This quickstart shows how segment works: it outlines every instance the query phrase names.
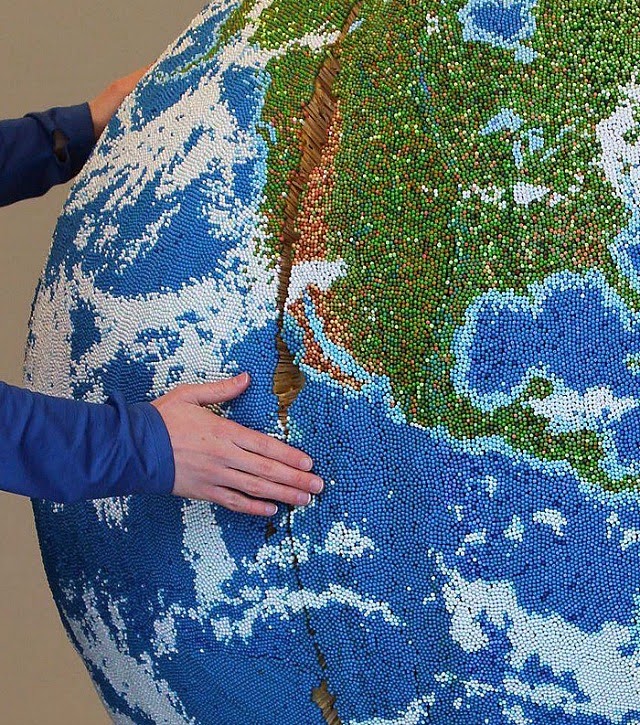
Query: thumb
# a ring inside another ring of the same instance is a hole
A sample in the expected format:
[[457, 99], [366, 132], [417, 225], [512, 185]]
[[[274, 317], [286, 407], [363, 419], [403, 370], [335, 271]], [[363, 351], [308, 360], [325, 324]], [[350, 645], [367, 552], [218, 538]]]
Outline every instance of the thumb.
[[239, 396], [249, 385], [250, 379], [248, 373], [244, 373], [225, 380], [213, 383], [196, 384], [187, 386], [190, 402], [194, 403], [201, 406], [213, 405], [231, 400]]

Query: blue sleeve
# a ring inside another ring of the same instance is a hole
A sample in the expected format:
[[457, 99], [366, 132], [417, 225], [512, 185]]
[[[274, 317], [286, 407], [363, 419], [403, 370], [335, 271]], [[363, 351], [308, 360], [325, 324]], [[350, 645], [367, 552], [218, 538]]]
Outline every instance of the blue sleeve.
[[115, 395], [105, 405], [58, 398], [31, 392], [0, 382], [0, 488], [18, 494], [65, 503], [83, 500], [133, 494], [167, 494], [172, 492], [175, 474], [173, 454], [168, 432], [158, 411], [149, 403], [126, 405], [121, 396]]
[[41, 113], [30, 113], [25, 118], [0, 121], [0, 206], [5, 206], [17, 201], [42, 195], [55, 185], [67, 182], [81, 170], [95, 144], [94, 131], [89, 105], [85, 103], [77, 106], [51, 109]]

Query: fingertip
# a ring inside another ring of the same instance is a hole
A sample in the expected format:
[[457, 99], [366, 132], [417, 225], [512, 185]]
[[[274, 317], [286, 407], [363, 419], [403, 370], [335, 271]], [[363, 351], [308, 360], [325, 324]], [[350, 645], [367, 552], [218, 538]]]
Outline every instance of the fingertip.
[[235, 382], [238, 387], [245, 387], [250, 381], [250, 377], [247, 372], [243, 372], [235, 377]]
[[312, 469], [314, 464], [312, 459], [308, 456], [303, 456], [300, 460], [299, 466], [301, 470], [308, 471]]
[[278, 507], [274, 504], [266, 504], [265, 507], [265, 512], [267, 516], [274, 516], [278, 511]]

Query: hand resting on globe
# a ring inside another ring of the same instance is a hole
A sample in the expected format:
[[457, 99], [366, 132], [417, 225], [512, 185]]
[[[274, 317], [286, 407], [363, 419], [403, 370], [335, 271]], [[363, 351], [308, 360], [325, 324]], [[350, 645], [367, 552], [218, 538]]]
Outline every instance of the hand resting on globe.
[[95, 139], [98, 140], [111, 118], [127, 96], [131, 93], [144, 74], [152, 67], [148, 65], [114, 81], [99, 94], [89, 102], [89, 106], [94, 127]]
[[174, 453], [176, 471], [173, 494], [187, 498], [208, 500], [231, 510], [254, 515], [271, 516], [278, 511], [273, 501], [294, 505], [307, 505], [311, 499], [311, 493], [319, 493], [323, 487], [322, 480], [310, 472], [313, 462], [307, 455], [267, 435], [250, 430], [228, 419], [214, 414], [203, 406], [214, 405], [234, 399], [246, 390], [250, 382], [249, 374], [244, 373], [233, 378], [215, 383], [181, 385], [152, 403], [160, 413], [169, 433]]

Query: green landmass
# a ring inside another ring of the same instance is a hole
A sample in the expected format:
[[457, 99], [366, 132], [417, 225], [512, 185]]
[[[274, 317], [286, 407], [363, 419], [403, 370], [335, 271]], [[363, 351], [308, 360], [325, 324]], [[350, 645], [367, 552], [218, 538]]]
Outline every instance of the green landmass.
[[[252, 41], [263, 48], [272, 50], [290, 44], [286, 52], [272, 59], [267, 65], [269, 81], [262, 118], [276, 133], [272, 135], [269, 127], [259, 129], [269, 148], [269, 157], [273, 162], [269, 163], [263, 208], [268, 218], [268, 237], [270, 246], [264, 252], [274, 264], [279, 256], [280, 237], [285, 217], [284, 209], [289, 181], [299, 166], [301, 157], [299, 136], [303, 107], [312, 97], [317, 75], [326, 58], [327, 50], [316, 51], [296, 44], [296, 40], [310, 33], [339, 31], [348, 15], [352, 1], [307, 3], [296, 0], [276, 0], [262, 13]], [[231, 16], [222, 30], [219, 42], [213, 52], [245, 26], [254, 3], [244, 1]]]
[[[604, 454], [599, 435], [588, 431], [558, 435], [526, 403], [545, 394], [545, 381], [535, 381], [520, 400], [491, 414], [480, 411], [453, 388], [451, 344], [471, 302], [488, 289], [526, 291], [527, 286], [559, 271], [583, 272], [596, 266], [632, 309], [640, 310], [640, 298], [620, 274], [607, 248], [629, 218], [597, 162], [600, 152], [595, 133], [597, 123], [611, 114], [621, 100], [620, 89], [632, 79], [636, 57], [629, 50], [629, 40], [639, 27], [640, 7], [631, 3], [540, 1], [534, 9], [538, 31], [526, 42], [537, 54], [529, 65], [515, 60], [513, 51], [478, 42], [464, 42], [458, 14], [463, 1], [365, 0], [360, 13], [362, 24], [345, 38], [341, 52], [341, 70], [334, 86], [343, 119], [343, 138], [336, 160], [335, 188], [326, 201], [330, 257], [345, 259], [349, 274], [333, 286], [331, 314], [345, 324], [351, 352], [366, 368], [389, 376], [396, 398], [411, 421], [427, 426], [444, 425], [457, 438], [499, 435], [512, 446], [545, 459], [569, 461], [584, 477], [611, 490], [637, 484], [635, 480], [611, 481], [599, 466]], [[293, 43], [288, 51], [268, 64], [270, 79], [263, 119], [275, 129], [275, 140], [263, 129], [271, 153], [264, 202], [271, 238], [277, 247], [288, 180], [300, 162], [298, 133], [302, 105], [311, 98], [315, 78], [328, 51], [313, 52]], [[264, 48], [278, 48], [310, 32], [340, 29], [353, 3], [276, 0], [263, 14], [253, 39]], [[509, 109], [524, 121], [521, 130], [479, 133], [501, 109]], [[218, 42], [227, 42], [246, 22], [252, 3], [245, 2], [231, 17]], [[550, 190], [542, 201], [517, 204], [512, 190], [517, 183]], [[522, 144], [522, 165], [515, 164], [514, 143]]]
[[[366, 366], [390, 376], [396, 396], [411, 420], [427, 426], [445, 425], [456, 438], [499, 435], [516, 448], [550, 460], [568, 460], [585, 477], [611, 489], [627, 486], [631, 481], [611, 481], [599, 466], [604, 453], [598, 436], [590, 431], [558, 435], [521, 400], [490, 415], [474, 408], [468, 399], [456, 393], [451, 378], [453, 336], [471, 302], [487, 289], [525, 291], [527, 285], [563, 270], [578, 272], [597, 266], [633, 310], [640, 308], [639, 296], [619, 273], [607, 247], [628, 221], [628, 214], [596, 162], [600, 153], [594, 127], [620, 103], [619, 87], [631, 80], [635, 59], [628, 51], [628, 38], [638, 26], [640, 8], [603, 3], [540, 2], [536, 10], [538, 31], [531, 42], [539, 57], [531, 64], [516, 63], [513, 51], [464, 41], [457, 13], [463, 2], [406, 2], [366, 3], [365, 22], [344, 44], [342, 72], [335, 87], [342, 104], [344, 135], [337, 162], [336, 186], [327, 213], [332, 222], [331, 251], [346, 260], [350, 274], [334, 286], [334, 313], [350, 331], [352, 352]], [[521, 136], [507, 131], [483, 135], [478, 132], [505, 107], [524, 119], [523, 131], [542, 132], [545, 146], [538, 153], [525, 153], [521, 169], [514, 162], [513, 145]], [[549, 188], [564, 199], [553, 206], [545, 203], [517, 204], [511, 191], [517, 182]], [[470, 189], [506, 191], [496, 204], [483, 201], [479, 193], [461, 194]]]

